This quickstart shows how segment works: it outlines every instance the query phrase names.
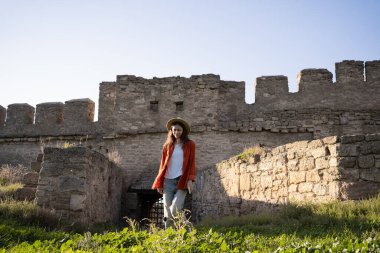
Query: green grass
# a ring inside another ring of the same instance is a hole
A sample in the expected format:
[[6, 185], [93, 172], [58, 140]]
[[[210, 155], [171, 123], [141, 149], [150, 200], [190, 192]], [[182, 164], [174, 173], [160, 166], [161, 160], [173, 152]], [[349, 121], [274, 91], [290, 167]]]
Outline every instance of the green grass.
[[11, 183], [13, 184], [4, 185], [0, 185], [0, 199], [12, 198], [17, 190], [18, 189], [23, 187], [23, 185], [19, 183]]
[[[63, 222], [53, 212], [38, 208], [34, 202], [22, 201], [15, 201], [12, 197], [17, 188], [21, 186], [20, 181], [24, 168], [1, 167], [0, 174], [0, 201], [0, 253], [5, 252], [315, 252], [380, 252], [380, 196], [369, 200], [338, 202], [326, 204], [292, 204], [285, 206], [278, 212], [249, 215], [238, 217], [206, 218], [189, 232], [186, 227], [178, 225], [176, 229], [163, 230], [153, 226], [148, 229], [140, 230], [135, 222], [129, 220], [129, 227], [120, 230], [109, 224], [99, 224], [86, 229], [77, 225]], [[247, 159], [262, 152], [261, 147], [246, 149], [237, 159]]]
[[46, 222], [45, 214], [39, 213], [34, 203], [22, 202], [18, 203], [12, 200], [0, 202], [0, 252], [316, 252], [380, 252], [380, 196], [369, 200], [340, 202], [315, 205], [289, 205], [276, 214], [249, 215], [240, 217], [227, 217], [220, 219], [205, 219], [189, 232], [184, 228], [162, 230], [153, 226], [147, 230], [139, 230], [135, 223], [130, 223], [131, 227], [116, 231], [99, 233], [89, 232], [81, 233], [67, 232], [63, 225]]
[[0, 199], [13, 198], [14, 195], [17, 190], [18, 189], [24, 187], [21, 183], [23, 174], [27, 172], [29, 170], [21, 165], [14, 166], [8, 165], [2, 165], [0, 168]]
[[237, 155], [236, 158], [244, 161], [248, 161], [250, 157], [254, 157], [256, 155], [262, 156], [265, 152], [264, 148], [259, 146], [252, 146], [254, 147], [246, 148], [245, 148], [243, 152]]

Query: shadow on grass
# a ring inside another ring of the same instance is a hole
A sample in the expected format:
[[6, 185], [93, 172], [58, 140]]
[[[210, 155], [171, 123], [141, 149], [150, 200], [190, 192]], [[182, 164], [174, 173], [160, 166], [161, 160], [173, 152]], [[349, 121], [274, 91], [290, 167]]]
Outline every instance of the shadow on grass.
[[[348, 201], [328, 203], [324, 204], [298, 204], [276, 205], [271, 206], [267, 203], [263, 203], [258, 201], [251, 201], [250, 206], [257, 206], [264, 205], [272, 211], [265, 212], [245, 214], [238, 216], [214, 217], [208, 217], [204, 218], [196, 225], [201, 230], [212, 228], [222, 231], [227, 231], [233, 228], [246, 233], [253, 233], [265, 236], [277, 236], [282, 234], [295, 235], [302, 237], [317, 237], [326, 236], [326, 234], [335, 235], [349, 232], [357, 236], [359, 236], [366, 232], [380, 231], [380, 195], [367, 200]], [[238, 203], [232, 199], [232, 203]]]
[[90, 227], [85, 227], [77, 223], [70, 223], [59, 218], [51, 211], [39, 208], [34, 202], [26, 201], [19, 201], [9, 198], [0, 201], [0, 247], [5, 247], [23, 242], [25, 241], [31, 243], [37, 240], [64, 240], [64, 238], [71, 234], [79, 233], [80, 234], [89, 231], [92, 233], [102, 233], [108, 231], [112, 231], [121, 230], [124, 224], [101, 223], [95, 224]]

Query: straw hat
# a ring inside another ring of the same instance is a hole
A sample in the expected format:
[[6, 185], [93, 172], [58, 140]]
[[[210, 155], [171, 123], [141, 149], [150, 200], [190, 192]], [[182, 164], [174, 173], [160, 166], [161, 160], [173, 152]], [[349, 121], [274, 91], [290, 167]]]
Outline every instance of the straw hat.
[[190, 125], [183, 119], [179, 117], [175, 117], [177, 118], [173, 118], [168, 121], [166, 125], [168, 131], [170, 130], [172, 126], [178, 123], [183, 126], [185, 131], [188, 133], [190, 133]]

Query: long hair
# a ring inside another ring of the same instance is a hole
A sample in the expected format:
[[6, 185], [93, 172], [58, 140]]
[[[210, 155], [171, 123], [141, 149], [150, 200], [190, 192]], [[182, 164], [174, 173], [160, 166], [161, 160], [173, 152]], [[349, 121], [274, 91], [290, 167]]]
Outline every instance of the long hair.
[[[165, 147], [166, 146], [168, 147], [174, 144], [172, 143], [175, 143], [175, 138], [173, 134], [171, 127], [167, 135], [167, 139], [163, 146]], [[179, 125], [181, 126], [183, 130], [182, 134], [180, 138], [183, 144], [190, 140], [188, 136], [188, 133], [182, 123], [176, 122], [176, 123], [172, 125]]]

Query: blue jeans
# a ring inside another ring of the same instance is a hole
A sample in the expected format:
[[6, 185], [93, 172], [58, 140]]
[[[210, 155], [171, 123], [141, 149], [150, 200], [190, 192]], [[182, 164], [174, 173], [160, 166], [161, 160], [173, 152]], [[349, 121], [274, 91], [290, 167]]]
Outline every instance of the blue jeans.
[[177, 214], [177, 213], [182, 211], [184, 204], [185, 199], [187, 192], [186, 190], [177, 189], [177, 185], [180, 178], [181, 177], [178, 177], [174, 179], [169, 179], [165, 178], [164, 183], [163, 194], [164, 214], [164, 218], [165, 228], [167, 228], [171, 226], [173, 226], [173, 219]]

